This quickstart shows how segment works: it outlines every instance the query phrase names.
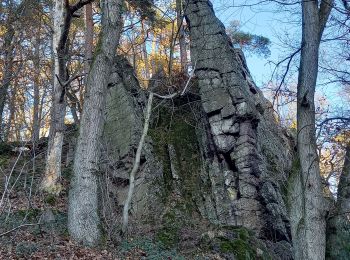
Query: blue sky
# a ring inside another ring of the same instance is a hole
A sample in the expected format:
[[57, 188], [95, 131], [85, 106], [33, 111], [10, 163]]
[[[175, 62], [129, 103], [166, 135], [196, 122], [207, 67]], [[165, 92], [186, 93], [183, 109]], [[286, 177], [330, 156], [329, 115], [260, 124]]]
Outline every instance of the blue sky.
[[264, 82], [270, 79], [273, 68], [273, 65], [269, 63], [270, 60], [275, 61], [287, 54], [279, 48], [279, 42], [277, 35], [281, 34], [284, 29], [288, 28], [288, 24], [283, 24], [278, 21], [284, 19], [284, 14], [274, 13], [272, 12], [273, 6], [255, 7], [254, 8], [248, 7], [233, 7], [233, 4], [237, 6], [247, 1], [238, 1], [233, 0], [229, 1], [219, 0], [213, 0], [212, 3], [213, 3], [216, 14], [223, 23], [227, 26], [229, 25], [230, 21], [237, 20], [240, 22], [241, 30], [247, 32], [254, 34], [261, 35], [270, 39], [271, 43], [271, 56], [267, 58], [259, 57], [255, 55], [246, 53], [248, 65], [254, 78], [254, 79], [259, 86]]
[[[230, 21], [236, 20], [240, 21], [242, 31], [264, 36], [270, 39], [271, 43], [270, 49], [271, 51], [271, 56], [267, 58], [245, 53], [249, 69], [257, 85], [261, 87], [270, 80], [274, 66], [270, 61], [274, 62], [278, 62], [292, 53], [291, 49], [287, 49], [281, 45], [281, 38], [285, 39], [290, 37], [290, 45], [298, 45], [301, 37], [301, 30], [300, 25], [295, 21], [301, 17], [297, 14], [301, 9], [300, 5], [294, 5], [287, 8], [292, 8], [292, 12], [281, 11], [277, 11], [278, 7], [274, 4], [267, 4], [263, 6], [245, 7], [237, 7], [243, 4], [251, 4], [258, 1], [246, 0], [212, 0], [217, 17], [228, 27]], [[339, 93], [341, 90], [339, 86], [334, 84], [326, 86], [318, 85], [316, 97], [325, 96], [329, 103], [333, 108], [340, 107], [347, 107], [348, 99], [340, 96]], [[326, 80], [319, 74], [319, 83]], [[293, 80], [296, 85], [297, 78], [297, 74], [295, 74]], [[294, 61], [298, 64], [298, 60]]]

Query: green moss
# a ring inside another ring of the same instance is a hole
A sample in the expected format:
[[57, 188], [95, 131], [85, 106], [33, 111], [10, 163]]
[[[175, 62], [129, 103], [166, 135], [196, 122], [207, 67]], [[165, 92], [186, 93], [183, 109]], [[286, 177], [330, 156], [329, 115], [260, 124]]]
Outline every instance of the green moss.
[[170, 160], [167, 148], [168, 137], [166, 129], [162, 127], [157, 127], [149, 130], [149, 134], [151, 137], [153, 141], [154, 147], [154, 151], [159, 161], [162, 163], [164, 180], [164, 187], [162, 197], [165, 201], [168, 196], [169, 195], [172, 188], [172, 177]]
[[7, 143], [0, 141], [0, 168], [5, 167], [9, 165], [11, 150], [12, 152], [12, 146]]
[[222, 240], [220, 245], [220, 249], [222, 253], [233, 253], [238, 260], [241, 260], [256, 259], [256, 255], [254, 250], [248, 241], [241, 239], [229, 240], [226, 239]]
[[174, 187], [174, 181], [172, 176], [170, 159], [168, 147], [171, 145], [175, 148], [176, 157], [174, 161], [172, 162], [181, 183], [178, 188], [180, 188], [184, 202], [189, 209], [193, 208], [193, 199], [196, 195], [195, 192], [199, 190], [199, 176], [201, 164], [196, 132], [194, 125], [196, 124], [190, 109], [182, 108], [174, 111], [164, 107], [161, 108], [159, 113], [160, 115], [155, 125], [152, 126], [149, 132], [154, 144], [154, 150], [158, 159], [162, 162], [163, 168], [165, 187], [164, 194], [166, 198]]
[[3, 168], [1, 167], [6, 167], [9, 163], [10, 159], [9, 156], [5, 155], [0, 155], [0, 167]]
[[170, 250], [165, 249], [163, 245], [160, 243], [151, 240], [146, 238], [137, 238], [130, 241], [125, 241], [127, 240], [122, 241], [119, 247], [119, 251], [125, 256], [125, 259], [130, 257], [130, 252], [134, 251], [136, 248], [139, 252], [140, 249], [145, 252], [146, 258], [150, 260], [160, 260], [167, 259], [180, 260], [184, 260], [186, 259], [182, 256], [175, 250], [174, 249]]
[[160, 242], [164, 247], [169, 248], [174, 248], [176, 247], [178, 242], [179, 242], [179, 238], [178, 234], [181, 224], [174, 211], [175, 210], [172, 210], [168, 212], [163, 216], [163, 227], [157, 232], [156, 237], [156, 241]]
[[241, 227], [237, 229], [239, 238], [246, 241], [250, 238], [251, 234], [250, 234], [248, 229], [243, 227]]
[[177, 243], [179, 242], [178, 235], [178, 228], [174, 227], [166, 227], [157, 232], [156, 239], [159, 242], [165, 247], [168, 248], [172, 248], [176, 247]]
[[250, 240], [250, 238], [254, 236], [254, 232], [253, 231], [248, 229], [244, 227], [238, 226], [240, 227], [234, 226], [230, 226], [222, 225], [224, 226], [220, 226], [220, 229], [232, 231], [238, 238], [246, 241]]
[[44, 200], [46, 203], [52, 206], [55, 204], [56, 200], [56, 196], [55, 196], [51, 194], [47, 194]]
[[16, 213], [21, 217], [24, 218], [26, 216], [28, 220], [33, 220], [37, 218], [41, 212], [41, 211], [42, 210], [38, 209], [30, 208], [32, 209], [24, 210], [20, 210]]
[[202, 239], [201, 248], [205, 250], [214, 250], [223, 254], [225, 257], [234, 255], [236, 259], [240, 260], [257, 259], [271, 259], [268, 254], [268, 251], [265, 246], [256, 239], [255, 233], [251, 230], [244, 227], [224, 226], [220, 226], [219, 230], [214, 238], [207, 236]]
[[[179, 241], [179, 232], [182, 227], [190, 225], [194, 222], [190, 217], [196, 207], [194, 202], [197, 195], [197, 192], [201, 190], [200, 183], [200, 175], [201, 165], [200, 156], [195, 126], [196, 124], [190, 109], [187, 107], [172, 109], [174, 108], [161, 107], [158, 115], [160, 116], [154, 120], [154, 124], [150, 127], [149, 134], [152, 139], [154, 152], [158, 160], [162, 163], [163, 171], [163, 183], [158, 186], [163, 187], [161, 196], [163, 201], [170, 209], [162, 218], [161, 223], [162, 227], [156, 234], [156, 240], [166, 248], [176, 248]], [[175, 156], [170, 157], [169, 150], [170, 145], [175, 149]], [[173, 178], [172, 167], [174, 167], [178, 178]], [[181, 196], [177, 196], [180, 191]]]

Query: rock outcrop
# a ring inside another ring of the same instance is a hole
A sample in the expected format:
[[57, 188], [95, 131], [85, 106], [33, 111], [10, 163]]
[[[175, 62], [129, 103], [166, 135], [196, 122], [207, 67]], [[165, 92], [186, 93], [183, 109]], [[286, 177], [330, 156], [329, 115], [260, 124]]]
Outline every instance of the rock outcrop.
[[[102, 147], [103, 147], [103, 156], [101, 164], [104, 178], [102, 187], [102, 191], [105, 203], [110, 203], [103, 206], [104, 216], [109, 215], [110, 220], [119, 225], [118, 217], [120, 218], [129, 187], [129, 175], [133, 166], [135, 155], [143, 127], [144, 115], [143, 110], [146, 100], [145, 93], [134, 74], [133, 68], [125, 58], [118, 56], [115, 61], [110, 80], [106, 105], [105, 122]], [[135, 188], [130, 210], [131, 218], [131, 226], [139, 222], [141, 226], [144, 220], [151, 220], [152, 216], [161, 210], [161, 204], [157, 202], [159, 190], [157, 190], [159, 186], [153, 184], [158, 178], [162, 178], [161, 168], [153, 155], [153, 149], [149, 139], [145, 144], [141, 158], [139, 171], [136, 177]]]
[[254, 83], [247, 67], [243, 53], [234, 48], [225, 31], [223, 24], [216, 18], [210, 1], [204, 0], [190, 0], [186, 6], [186, 20], [189, 25], [192, 63], [196, 65], [195, 73], [197, 77], [201, 101], [204, 111], [202, 126], [198, 132], [200, 137], [203, 165], [201, 173], [202, 186], [210, 187], [210, 192], [202, 190], [202, 201], [199, 208], [203, 216], [207, 217], [210, 221], [217, 224], [235, 226], [242, 226], [256, 231], [257, 235], [275, 241], [290, 241], [290, 231], [286, 203], [283, 198], [283, 185], [287, 179], [292, 159], [290, 143], [287, 136], [285, 136], [276, 121], [271, 103], [267, 101]]
[[[202, 0], [190, 0], [186, 6], [186, 17], [190, 32], [192, 64], [196, 64], [194, 86], [186, 95], [173, 100], [156, 103], [148, 141], [145, 146], [140, 170], [137, 176], [137, 186], [132, 205], [132, 216], [149, 220], [153, 217], [158, 216], [157, 224], [161, 223], [164, 216], [185, 216], [177, 213], [179, 208], [190, 214], [195, 212], [215, 226], [228, 227], [241, 227], [253, 230], [258, 238], [268, 241], [266, 245], [282, 258], [287, 259], [291, 255], [290, 230], [287, 208], [287, 201], [284, 195], [285, 187], [292, 162], [292, 150], [290, 139], [278, 125], [271, 103], [266, 99], [254, 83], [247, 67], [243, 53], [233, 47], [221, 22], [216, 18], [210, 1]], [[106, 121], [104, 135], [104, 170], [112, 184], [103, 192], [116, 203], [114, 212], [120, 210], [123, 205], [129, 184], [129, 177], [142, 128], [145, 98], [131, 67], [126, 60], [119, 57], [111, 76], [106, 113]], [[170, 229], [165, 228], [167, 238]], [[172, 223], [173, 219], [164, 222]]]

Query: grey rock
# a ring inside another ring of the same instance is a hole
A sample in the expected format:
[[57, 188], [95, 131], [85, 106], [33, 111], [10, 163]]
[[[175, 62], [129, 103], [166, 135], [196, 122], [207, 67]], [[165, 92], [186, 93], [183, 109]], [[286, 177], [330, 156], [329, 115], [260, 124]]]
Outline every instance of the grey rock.
[[214, 136], [214, 140], [218, 150], [223, 153], [225, 153], [229, 152], [233, 148], [236, 141], [235, 137], [233, 136], [232, 136], [221, 134]]
[[[255, 86], [249, 71], [242, 51], [234, 49], [225, 32], [224, 26], [216, 17], [209, 1], [202, 1], [190, 0], [186, 9], [186, 17], [189, 21], [191, 44], [191, 61], [197, 63], [196, 71], [203, 109], [205, 113], [209, 118], [209, 122], [205, 122], [205, 115], [201, 117], [203, 121], [201, 125], [202, 131], [199, 138], [202, 160], [208, 164], [202, 172], [202, 179], [211, 189], [212, 195], [205, 196], [218, 198], [210, 201], [212, 209], [206, 208], [208, 212], [216, 212], [215, 223], [234, 225], [241, 225], [253, 229], [264, 238], [264, 227], [269, 224], [272, 230], [283, 234], [288, 242], [288, 218], [280, 187], [286, 181], [290, 167], [291, 155], [292, 150], [288, 139], [284, 134], [274, 117], [272, 106], [264, 97], [259, 89]], [[226, 174], [227, 170], [234, 171], [229, 179]], [[276, 225], [271, 225], [271, 219], [276, 219]], [[219, 218], [220, 214], [225, 214], [226, 218]]]
[[[120, 209], [124, 204], [129, 187], [129, 175], [133, 166], [136, 150], [140, 139], [143, 126], [143, 109], [146, 100], [138, 81], [134, 74], [133, 68], [125, 58], [118, 56], [115, 61], [110, 80], [106, 104], [104, 132], [102, 138], [103, 142], [102, 144], [103, 150], [100, 167], [105, 176], [100, 180], [103, 186], [104, 191], [103, 196], [108, 196], [103, 199], [108, 204], [103, 204], [105, 217], [112, 223], [115, 223], [115, 219], [120, 218]], [[162, 177], [162, 168], [157, 160], [153, 157], [153, 148], [151, 142], [147, 139], [143, 148], [142, 159], [142, 164], [139, 171], [136, 176], [135, 184], [135, 188], [130, 211], [132, 212], [130, 222], [133, 226], [141, 225], [145, 216], [151, 219], [152, 215], [162, 210], [162, 204], [158, 195], [160, 188], [154, 185], [155, 181]]]
[[223, 107], [222, 111], [221, 109], [221, 114], [223, 118], [231, 117], [231, 116], [236, 114], [236, 108], [230, 103]]

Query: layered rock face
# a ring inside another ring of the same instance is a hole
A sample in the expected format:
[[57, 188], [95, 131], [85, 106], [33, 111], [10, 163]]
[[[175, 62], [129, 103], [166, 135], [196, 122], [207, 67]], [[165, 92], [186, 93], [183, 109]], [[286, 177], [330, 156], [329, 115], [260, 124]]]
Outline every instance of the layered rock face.
[[201, 214], [214, 223], [224, 225], [243, 226], [256, 231], [259, 236], [276, 241], [290, 241], [289, 226], [286, 204], [282, 196], [282, 186], [287, 179], [292, 159], [290, 143], [287, 136], [283, 134], [274, 117], [272, 106], [263, 96], [261, 92], [255, 85], [248, 70], [243, 53], [233, 47], [222, 23], [216, 18], [210, 1], [202, 0], [189, 0], [185, 7], [186, 18], [190, 31], [191, 57], [192, 63], [196, 65], [195, 73], [197, 77], [204, 116], [198, 131], [203, 162], [201, 173], [202, 186], [211, 188], [202, 191], [201, 199], [198, 203]]

